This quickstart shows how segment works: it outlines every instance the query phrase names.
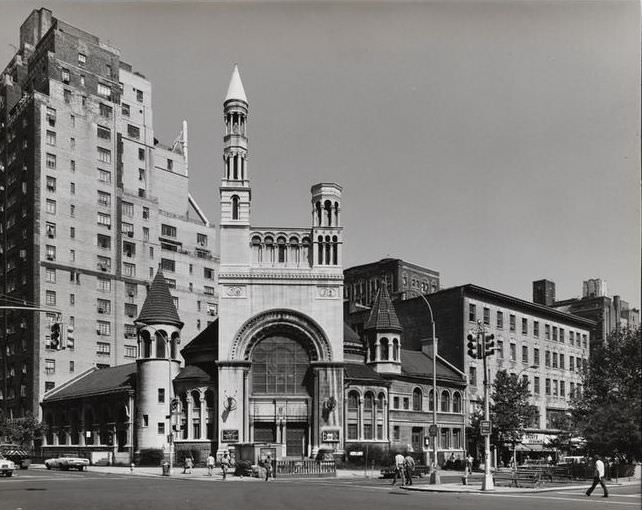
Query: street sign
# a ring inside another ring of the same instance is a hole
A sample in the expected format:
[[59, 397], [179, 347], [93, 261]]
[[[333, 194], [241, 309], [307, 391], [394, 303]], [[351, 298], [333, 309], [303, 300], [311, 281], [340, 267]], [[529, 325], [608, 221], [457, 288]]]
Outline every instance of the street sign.
[[491, 422], [488, 420], [484, 420], [480, 421], [480, 431], [481, 435], [490, 435], [492, 430]]
[[363, 456], [363, 451], [350, 451], [349, 454], [349, 456], [354, 457], [359, 457]]
[[438, 426], [435, 424], [433, 424], [429, 426], [429, 435], [432, 437], [436, 437], [438, 434]]

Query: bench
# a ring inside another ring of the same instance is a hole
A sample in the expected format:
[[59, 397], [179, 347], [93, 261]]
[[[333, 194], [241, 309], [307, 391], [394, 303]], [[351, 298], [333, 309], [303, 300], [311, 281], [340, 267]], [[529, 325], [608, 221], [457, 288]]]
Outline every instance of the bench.
[[493, 474], [493, 477], [495, 485], [502, 485], [504, 482], [508, 482], [509, 487], [514, 486], [518, 488], [527, 486], [532, 487], [540, 487], [543, 483], [542, 478], [543, 474], [541, 470], [519, 469], [515, 471], [498, 471]]

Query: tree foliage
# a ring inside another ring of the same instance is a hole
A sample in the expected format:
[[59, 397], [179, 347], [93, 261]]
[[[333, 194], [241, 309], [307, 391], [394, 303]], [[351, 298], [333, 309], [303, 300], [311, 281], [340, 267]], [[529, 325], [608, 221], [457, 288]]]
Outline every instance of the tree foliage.
[[46, 431], [46, 424], [40, 422], [31, 415], [21, 418], [4, 418], [0, 420], [0, 441], [30, 447], [34, 439], [40, 438]]
[[506, 443], [514, 443], [520, 441], [524, 428], [529, 426], [537, 415], [537, 407], [530, 403], [531, 394], [528, 388], [528, 381], [520, 379], [514, 374], [509, 374], [505, 369], [497, 372], [492, 388], [490, 412], [493, 429], [491, 440], [496, 445], [501, 446]]
[[586, 441], [587, 450], [592, 453], [597, 453], [607, 456], [618, 456], [625, 455], [630, 460], [642, 458], [641, 416], [642, 412], [642, 380], [641, 329], [636, 329], [612, 333], [605, 344], [591, 351], [587, 370], [583, 374], [584, 393], [578, 398], [574, 399], [572, 411], [576, 429]]

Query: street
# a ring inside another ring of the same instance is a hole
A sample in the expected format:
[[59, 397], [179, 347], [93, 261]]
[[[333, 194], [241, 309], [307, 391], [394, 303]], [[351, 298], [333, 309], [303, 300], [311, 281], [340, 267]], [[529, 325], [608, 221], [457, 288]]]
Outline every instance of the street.
[[523, 510], [548, 508], [553, 504], [556, 509], [615, 508], [640, 508], [640, 487], [636, 485], [611, 487], [609, 499], [602, 498], [599, 489], [588, 499], [582, 489], [560, 489], [554, 492], [523, 494], [469, 494], [408, 491], [391, 485], [389, 480], [361, 479], [272, 480], [268, 482], [251, 479], [189, 478], [178, 475], [168, 478], [91, 472], [74, 472], [29, 470], [18, 472], [11, 478], [0, 478], [0, 510], [109, 509], [172, 509], [179, 508], [202, 509], [328, 509], [347, 509], [354, 510], [378, 508], [431, 509], [474, 509]]

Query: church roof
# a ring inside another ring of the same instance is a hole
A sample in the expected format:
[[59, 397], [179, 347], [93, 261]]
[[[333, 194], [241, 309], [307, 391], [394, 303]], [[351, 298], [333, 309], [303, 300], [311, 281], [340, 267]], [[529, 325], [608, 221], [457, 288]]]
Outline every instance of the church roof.
[[149, 325], [158, 324], [170, 324], [181, 328], [183, 324], [179, 317], [172, 297], [165, 279], [161, 270], [159, 269], [148, 291], [140, 313], [136, 321]]
[[180, 381], [185, 380], [205, 382], [212, 382], [209, 374], [199, 367], [195, 365], [188, 365], [181, 369], [179, 373], [173, 381]]
[[92, 369], [54, 390], [42, 400], [48, 402], [97, 395], [126, 391], [135, 389], [136, 374], [137, 366], [135, 362], [101, 369], [95, 368]]
[[[401, 359], [402, 375], [417, 377], [432, 377], [433, 371], [433, 357], [422, 352], [410, 350], [401, 349]], [[438, 358], [436, 364], [437, 378], [453, 380], [458, 382], [462, 382], [462, 375]]]
[[369, 366], [363, 363], [345, 363], [345, 377], [346, 381], [374, 381], [381, 384], [387, 384], [387, 380]]
[[194, 362], [212, 362], [216, 361], [218, 356], [219, 332], [219, 321], [217, 317], [212, 323], [208, 324], [208, 326], [195, 337], [181, 350], [181, 354], [185, 360], [187, 364]]
[[383, 281], [376, 296], [369, 316], [364, 328], [366, 330], [371, 329], [389, 331], [401, 331], [402, 329], [393, 304], [388, 292], [387, 287]]
[[344, 346], [349, 346], [347, 345], [363, 347], [363, 343], [358, 334], [344, 321], [343, 328]]
[[242, 101], [246, 103], [248, 102], [240, 76], [238, 69], [238, 65], [236, 63], [235, 65], [229, 85], [225, 101], [232, 100], [238, 100]]

